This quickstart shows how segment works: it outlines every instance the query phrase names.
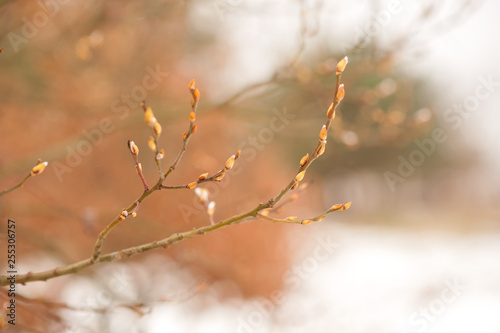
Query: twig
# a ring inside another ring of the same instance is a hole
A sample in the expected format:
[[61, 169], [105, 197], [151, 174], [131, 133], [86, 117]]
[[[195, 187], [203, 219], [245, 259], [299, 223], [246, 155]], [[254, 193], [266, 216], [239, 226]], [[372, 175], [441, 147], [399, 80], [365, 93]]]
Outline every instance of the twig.
[[39, 158], [35, 165], [27, 176], [16, 185], [8, 189], [1, 192], [0, 191], [0, 196], [2, 196], [14, 190], [23, 186], [25, 182], [33, 176], [36, 175], [41, 174], [47, 165], [49, 163], [45, 162], [42, 162]]

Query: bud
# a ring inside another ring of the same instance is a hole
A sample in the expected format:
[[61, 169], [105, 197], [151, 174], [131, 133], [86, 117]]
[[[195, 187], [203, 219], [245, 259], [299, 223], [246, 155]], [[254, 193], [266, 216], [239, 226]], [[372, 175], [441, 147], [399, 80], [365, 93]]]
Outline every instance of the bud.
[[298, 187], [298, 183], [295, 183], [291, 186], [290, 190], [294, 190]]
[[193, 122], [196, 120], [196, 115], [194, 111], [191, 111], [190, 115], [189, 116], [190, 121]]
[[133, 142], [135, 141], [128, 140], [128, 146], [130, 151], [133, 155], [137, 156], [139, 152], [139, 150], [135, 143]]
[[270, 209], [265, 209], [261, 211], [260, 210], [260, 215], [264, 216], [268, 216], [270, 212]]
[[208, 205], [207, 209], [207, 213], [210, 217], [211, 216], [214, 214], [215, 208], [216, 203], [213, 201], [211, 201]]
[[345, 210], [349, 209], [352, 203], [353, 202], [349, 202], [345, 204], [344, 205], [344, 210]]
[[218, 175], [218, 176], [214, 178], [215, 181], [219, 181], [223, 179], [225, 175], [225, 174], [223, 171], [222, 173]]
[[156, 157], [155, 155], [156, 160], [160, 160], [164, 158], [165, 154], [164, 149], [161, 149], [156, 155]]
[[162, 128], [159, 122], [155, 122], [153, 126], [153, 129], [155, 133], [157, 136], [158, 138], [161, 134], [162, 130]]
[[128, 216], [128, 212], [125, 210], [124, 209], [121, 213], [121, 214], [123, 217], [127, 217]]
[[321, 141], [326, 141], [327, 139], [327, 129], [325, 125], [324, 124], [321, 130], [320, 129], [319, 137]]
[[156, 152], [157, 148], [154, 138], [150, 136], [148, 140], [148, 147], [154, 152]]
[[300, 161], [300, 167], [303, 167], [307, 162], [309, 158], [309, 154], [308, 153], [302, 157]]
[[338, 89], [336, 94], [336, 98], [338, 102], [342, 101], [345, 95], [345, 91], [344, 84], [341, 84]]
[[31, 173], [32, 176], [37, 175], [42, 173], [48, 164], [48, 162], [41, 162], [43, 163], [39, 163], [32, 168]]
[[188, 134], [186, 133], [188, 132], [184, 132], [182, 136], [183, 140], [185, 140], [186, 139]]
[[152, 127], [156, 121], [156, 119], [152, 110], [150, 107], [147, 107], [144, 113], [144, 117], [145, 121], [148, 125]]
[[321, 156], [325, 151], [326, 147], [326, 143], [324, 142], [322, 142], [318, 150], [317, 155], [317, 156]]
[[290, 216], [286, 218], [286, 220], [291, 221], [298, 219], [297, 218], [297, 216]]
[[137, 215], [137, 213], [136, 212], [132, 212], [131, 215], [132, 217], [136, 217]]
[[342, 204], [336, 204], [332, 206], [329, 210], [330, 211], [336, 211], [342, 208], [343, 208], [344, 205]]
[[191, 134], [194, 134], [195, 133], [197, 129], [197, 125], [195, 125], [197, 124], [193, 125], [191, 132]]
[[136, 166], [136, 170], [139, 175], [141, 171], [142, 173], [142, 167], [141, 163], [138, 163]]
[[198, 101], [200, 97], [200, 92], [196, 87], [195, 89], [192, 93], [193, 97], [195, 101]]
[[306, 225], [307, 225], [313, 222], [312, 220], [308, 219], [307, 220], [303, 220], [301, 223], [301, 224]]
[[296, 175], [295, 180], [295, 182], [299, 182], [303, 180], [304, 176], [305, 176], [306, 170], [304, 170], [302, 171]]
[[208, 201], [208, 191], [206, 189], [197, 187], [196, 189], [195, 187], [195, 192], [197, 196], [198, 196], [201, 203], [204, 203]]
[[234, 165], [235, 159], [235, 155], [232, 155], [225, 163], [225, 168], [226, 170], [230, 170]]
[[205, 180], [208, 176], [208, 171], [207, 173], [201, 174], [198, 179], [198, 180], [202, 181], [200, 180]]
[[239, 158], [241, 154], [241, 150], [238, 150], [235, 155], [235, 159], [238, 159]]
[[197, 183], [196, 180], [195, 182], [189, 183], [187, 186], [187, 188], [192, 189], [195, 187], [196, 187]]
[[192, 92], [195, 88], [195, 79], [192, 79], [189, 84], [189, 88]]
[[327, 118], [333, 119], [335, 116], [335, 112], [334, 105], [335, 104], [331, 103], [327, 111]]
[[336, 72], [337, 75], [342, 74], [346, 67], [348, 63], [348, 58], [346, 55], [342, 60], [338, 62]]

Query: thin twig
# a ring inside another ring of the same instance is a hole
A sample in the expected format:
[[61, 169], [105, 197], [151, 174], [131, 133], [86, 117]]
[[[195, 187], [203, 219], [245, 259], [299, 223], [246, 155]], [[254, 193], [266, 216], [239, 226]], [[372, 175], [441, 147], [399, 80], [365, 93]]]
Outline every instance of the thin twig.
[[40, 174], [41, 174], [47, 165], [47, 162], [41, 162], [41, 159], [38, 159], [31, 171], [27, 176], [16, 185], [8, 189], [1, 192], [0, 191], [0, 196], [2, 196], [9, 193], [14, 190], [23, 186], [25, 182], [33, 176]]
[[0, 196], [4, 195], [18, 188], [22, 187], [27, 180], [32, 176], [30, 172], [22, 181], [21, 181], [16, 185], [9, 189], [5, 190], [0, 193]]

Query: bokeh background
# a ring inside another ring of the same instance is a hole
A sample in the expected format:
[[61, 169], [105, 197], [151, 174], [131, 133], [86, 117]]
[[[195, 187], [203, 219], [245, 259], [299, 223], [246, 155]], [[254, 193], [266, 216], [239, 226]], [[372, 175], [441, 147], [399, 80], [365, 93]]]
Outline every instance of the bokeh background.
[[[17, 221], [18, 271], [40, 271], [88, 258], [99, 231], [143, 191], [125, 144], [129, 138], [138, 144], [145, 176], [152, 184], [157, 176], [152, 153], [147, 150], [148, 129], [139, 103], [145, 99], [163, 126], [161, 145], [166, 151], [165, 166], [176, 157], [190, 112], [188, 82], [194, 77], [201, 92], [197, 131], [182, 162], [166, 183], [173, 185], [188, 183], [204, 172], [216, 172], [237, 149], [243, 150], [235, 168], [221, 183], [206, 186], [216, 205], [215, 219], [221, 219], [254, 207], [277, 193], [295, 174], [299, 158], [313, 149], [334, 89], [336, 63], [347, 54], [350, 62], [343, 77], [347, 93], [334, 122], [325, 154], [313, 164], [307, 176], [310, 186], [275, 216], [312, 217], [336, 203], [353, 201], [351, 208], [310, 226], [282, 225], [260, 220], [231, 227], [160, 250], [111, 264], [102, 264], [75, 275], [19, 286], [17, 326], [3, 325], [3, 330], [15, 332], [426, 332], [498, 332], [500, 328], [500, 250], [498, 150], [500, 74], [497, 63], [500, 51], [495, 34], [499, 4], [494, 1], [275, 1], [221, 0], [205, 1], [0, 1], [0, 186], [2, 190], [13, 186], [26, 175], [38, 158], [50, 162], [46, 170], [0, 200], [2, 263], [6, 262], [6, 219]], [[210, 223], [192, 190], [155, 193], [142, 204], [136, 218], [124, 221], [105, 241], [106, 252], [144, 243]], [[2, 303], [9, 299], [2, 288]]]

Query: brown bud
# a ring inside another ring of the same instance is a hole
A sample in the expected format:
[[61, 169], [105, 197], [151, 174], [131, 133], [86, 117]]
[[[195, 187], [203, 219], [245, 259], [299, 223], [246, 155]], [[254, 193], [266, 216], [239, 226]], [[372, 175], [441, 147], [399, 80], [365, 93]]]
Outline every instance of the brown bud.
[[133, 142], [135, 141], [128, 140], [128, 146], [130, 151], [133, 155], [137, 156], [139, 152], [139, 150], [135, 143]]
[[268, 216], [270, 212], [270, 209], [265, 209], [261, 211], [260, 212], [259, 214], [264, 216]]
[[348, 63], [348, 58], [347, 56], [342, 59], [342, 60], [338, 62], [336, 72], [337, 75], [342, 74], [346, 67]]
[[321, 141], [326, 141], [327, 139], [327, 129], [325, 125], [324, 124], [321, 130], [320, 129], [319, 137]]
[[229, 157], [225, 163], [225, 168], [226, 170], [230, 170], [234, 165], [235, 159], [235, 155], [232, 155], [230, 158]]
[[295, 180], [294, 178], [295, 182], [299, 182], [303, 180], [304, 176], [305, 176], [306, 170], [304, 170], [302, 171], [296, 175]]
[[301, 223], [301, 224], [306, 225], [307, 225], [313, 222], [312, 220], [308, 219], [307, 220], [303, 220]]
[[235, 155], [235, 159], [238, 159], [239, 158], [241, 154], [241, 150], [238, 150]]
[[196, 120], [196, 115], [194, 111], [191, 111], [190, 115], [189, 116], [190, 121], [193, 122]]
[[196, 132], [197, 128], [198, 128], [196, 124], [194, 125], [193, 126], [191, 132], [191, 134], [194, 134]]
[[324, 142], [322, 142], [318, 150], [317, 155], [317, 156], [321, 156], [324, 152], [326, 148], [326, 143]]
[[300, 161], [300, 167], [303, 167], [307, 162], [309, 158], [309, 154], [308, 153], [302, 157]]
[[327, 111], [327, 118], [329, 118], [333, 119], [333, 118], [335, 114], [334, 105], [335, 104], [331, 103]]
[[155, 122], [153, 126], [153, 129], [155, 133], [157, 136], [158, 138], [161, 134], [162, 130], [162, 128], [159, 122]]
[[199, 180], [201, 181], [202, 180], [206, 179], [208, 176], [208, 171], [207, 173], [201, 174], [198, 179]]
[[192, 92], [195, 88], [195, 79], [192, 79], [189, 84], [189, 88]]
[[215, 181], [219, 181], [223, 179], [225, 175], [225, 174], [223, 171], [222, 173], [218, 175], [218, 176], [214, 178]]
[[182, 136], [183, 140], [185, 140], [188, 134], [187, 132], [184, 132]]
[[141, 163], [138, 163], [136, 166], [136, 171], [139, 175], [141, 171], [142, 173], [142, 167]]
[[154, 152], [156, 152], [157, 148], [154, 138], [150, 136], [148, 140], [148, 147]]
[[48, 164], [48, 162], [41, 162], [43, 163], [39, 163], [32, 168], [31, 173], [32, 176], [37, 175], [42, 173]]
[[336, 98], [338, 102], [342, 101], [345, 95], [345, 91], [344, 84], [341, 84], [338, 89], [336, 94]]
[[291, 186], [290, 190], [294, 190], [298, 187], [298, 183], [295, 183]]
[[144, 117], [145, 121], [148, 125], [152, 127], [156, 121], [156, 119], [152, 110], [150, 107], [147, 107], [144, 113]]
[[200, 93], [199, 89], [195, 88], [195, 89], [192, 94], [195, 101], [198, 101], [200, 97]]
[[195, 187], [196, 187], [197, 183], [196, 180], [195, 182], [189, 183], [187, 186], [187, 188], [192, 189]]
[[332, 206], [329, 210], [330, 211], [336, 211], [342, 209], [344, 205], [342, 204], [336, 204]]

